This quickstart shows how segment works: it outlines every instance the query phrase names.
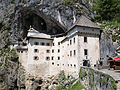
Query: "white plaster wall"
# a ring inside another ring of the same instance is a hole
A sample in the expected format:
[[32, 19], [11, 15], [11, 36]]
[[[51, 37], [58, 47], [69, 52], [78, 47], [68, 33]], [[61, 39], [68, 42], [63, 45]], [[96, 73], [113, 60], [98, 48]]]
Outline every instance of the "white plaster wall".
[[[16, 53], [19, 55], [19, 61], [25, 69], [26, 68], [28, 67], [26, 66], [27, 64], [28, 53], [27, 50], [20, 50], [20, 51]], [[23, 53], [20, 52], [22, 51]]]
[[[77, 36], [76, 34], [72, 36], [67, 39], [63, 42], [62, 43], [63, 50], [62, 51], [62, 56], [63, 58], [62, 59], [64, 63], [64, 66], [62, 66], [62, 69], [65, 70], [66, 75], [67, 74], [75, 73], [78, 72], [78, 62], [77, 58], [78, 54], [78, 34]], [[76, 51], [76, 55], [74, 55], [74, 49]], [[72, 51], [72, 56], [70, 56], [70, 51]], [[72, 42], [70, 46], [70, 39]], [[75, 39], [75, 44], [74, 41], [74, 37]]]
[[[60, 37], [58, 38], [54, 38], [53, 42], [54, 44], [54, 46], [52, 46], [51, 51], [51, 58], [54, 57], [54, 60], [51, 59], [50, 62], [50, 69], [51, 75], [55, 75], [59, 73], [61, 70], [63, 59], [62, 61], [62, 56], [61, 56], [63, 49], [62, 51], [62, 47], [61, 43], [60, 44], [59, 46], [58, 43], [59, 41], [60, 43], [62, 39], [63, 41], [64, 37]], [[54, 50], [54, 53], [52, 53], [52, 50]], [[58, 60], [58, 57], [60, 57], [60, 60]], [[58, 52], [58, 48], [60, 51], [61, 52]], [[54, 63], [54, 65], [51, 64]], [[59, 63], [59, 67], [58, 65]]]
[[81, 55], [80, 53], [81, 57], [81, 62], [84, 61], [82, 60], [86, 58], [84, 54], [84, 49], [87, 49], [88, 51], [88, 59], [90, 60], [90, 64], [93, 66], [95, 63], [96, 65], [96, 62], [99, 58], [99, 38], [97, 37], [92, 37], [88, 35], [89, 36], [85, 35], [86, 36], [87, 36], [88, 41], [86, 44], [84, 41], [84, 36], [79, 36], [80, 42], [80, 50], [79, 48]]
[[[49, 56], [50, 58], [50, 53], [46, 53], [46, 50], [50, 50], [52, 44], [52, 40], [42, 39], [29, 39], [28, 50], [28, 54], [27, 67], [27, 71], [31, 74], [37, 76], [35, 75], [40, 76], [49, 75], [50, 74], [49, 70], [50, 72], [49, 67], [49, 61], [51, 60], [46, 60], [46, 57]], [[39, 58], [39, 60], [34, 60], [34, 56], [38, 56]], [[36, 52], [35, 54], [34, 49], [38, 49], [39, 51], [37, 54]], [[39, 42], [39, 45], [34, 45], [34, 42]], [[41, 42], [44, 42], [45, 44], [44, 46], [40, 45]], [[46, 42], [47, 43], [50, 43], [50, 46], [46, 46]]]

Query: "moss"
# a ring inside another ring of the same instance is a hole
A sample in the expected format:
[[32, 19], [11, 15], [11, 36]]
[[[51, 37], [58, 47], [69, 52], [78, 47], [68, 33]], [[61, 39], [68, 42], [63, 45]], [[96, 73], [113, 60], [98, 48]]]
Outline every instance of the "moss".
[[79, 80], [78, 82], [71, 87], [65, 90], [81, 90], [85, 89], [86, 90], [86, 89], [80, 82]]
[[5, 25], [0, 29], [3, 30], [10, 30], [12, 28], [10, 26], [6, 24], [7, 25]]
[[15, 4], [15, 0], [12, 0], [11, 3], [14, 4]]
[[64, 4], [65, 6], [70, 5], [74, 5], [76, 3], [74, 1], [70, 0], [64, 0]]
[[79, 76], [82, 81], [87, 75], [86, 71], [81, 68], [80, 67], [80, 72]]
[[63, 90], [63, 86], [59, 86], [55, 89], [58, 90]]
[[111, 83], [111, 88], [116, 89], [117, 87], [114, 79], [112, 78], [110, 79]]
[[0, 68], [3, 64], [4, 63], [0, 63]]

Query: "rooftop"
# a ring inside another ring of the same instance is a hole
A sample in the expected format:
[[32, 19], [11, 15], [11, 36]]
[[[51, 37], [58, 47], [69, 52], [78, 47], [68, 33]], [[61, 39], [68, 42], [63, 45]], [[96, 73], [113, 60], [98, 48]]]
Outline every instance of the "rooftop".
[[79, 16], [81, 17], [69, 28], [67, 32], [69, 31], [76, 26], [87, 27], [96, 28], [100, 29], [100, 25], [99, 27], [97, 24], [86, 17], [82, 15], [83, 16]]
[[51, 36], [44, 33], [41, 33], [30, 26], [30, 30], [29, 28], [27, 36], [29, 38], [37, 38], [48, 39], [52, 39]]

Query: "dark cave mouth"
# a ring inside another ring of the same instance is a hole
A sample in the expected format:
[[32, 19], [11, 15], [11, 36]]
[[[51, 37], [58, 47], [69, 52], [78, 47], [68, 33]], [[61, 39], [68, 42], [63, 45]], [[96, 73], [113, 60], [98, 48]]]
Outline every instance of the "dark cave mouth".
[[57, 23], [60, 23], [52, 19], [48, 16], [44, 15], [43, 13], [34, 11], [35, 10], [28, 9], [24, 9], [20, 11], [20, 15], [21, 14], [19, 18], [18, 19], [18, 29], [22, 30], [23, 32], [23, 37], [24, 39], [27, 35], [28, 31], [31, 25], [35, 30], [36, 30], [40, 32], [41, 33], [50, 34], [48, 35], [53, 35], [60, 34], [65, 32], [63, 28]]
[[23, 31], [23, 37], [26, 37], [29, 29], [31, 25], [32, 27], [33, 28], [38, 31], [42, 33], [46, 32], [47, 30], [47, 26], [45, 20], [39, 16], [33, 13], [31, 13], [26, 15], [22, 14], [25, 15], [21, 17], [20, 20], [21, 27], [20, 27]]

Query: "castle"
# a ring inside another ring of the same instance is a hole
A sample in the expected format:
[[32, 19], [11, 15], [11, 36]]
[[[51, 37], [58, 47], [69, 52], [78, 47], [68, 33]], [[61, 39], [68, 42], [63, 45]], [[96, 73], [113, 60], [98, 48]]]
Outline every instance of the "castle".
[[60, 71], [64, 70], [64, 71], [66, 75], [75, 74], [73, 73], [78, 74], [79, 72], [80, 66], [90, 66], [92, 67], [96, 65], [96, 63], [100, 58], [100, 50], [99, 46], [100, 32], [100, 27], [96, 24], [84, 16], [81, 16], [75, 23], [75, 24], [68, 29], [63, 35], [48, 35], [44, 33], [39, 33], [38, 31], [31, 27], [30, 28], [28, 31], [27, 38], [26, 40], [27, 44], [26, 46], [18, 46], [17, 49], [19, 56], [20, 61], [21, 63], [24, 67], [27, 73], [28, 73], [33, 76], [44, 77], [52, 76], [53, 75], [57, 75]]

